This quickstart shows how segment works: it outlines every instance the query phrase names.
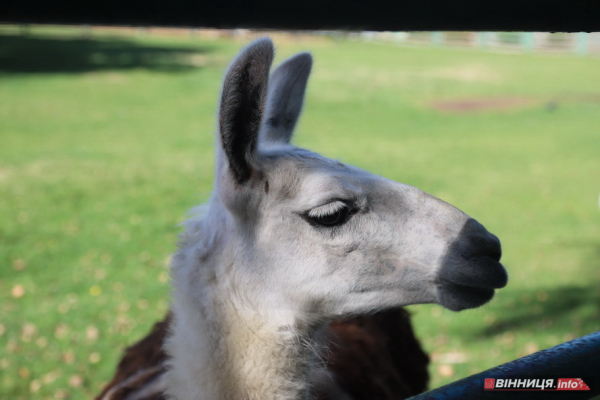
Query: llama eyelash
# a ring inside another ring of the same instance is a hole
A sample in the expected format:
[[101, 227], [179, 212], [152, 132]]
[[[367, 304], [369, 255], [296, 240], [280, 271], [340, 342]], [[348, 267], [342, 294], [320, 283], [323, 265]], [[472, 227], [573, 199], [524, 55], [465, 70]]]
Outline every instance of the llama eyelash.
[[312, 209], [308, 211], [307, 216], [311, 218], [320, 218], [332, 215], [342, 210], [343, 209], [349, 207], [344, 202], [337, 200], [322, 206], [317, 207]]

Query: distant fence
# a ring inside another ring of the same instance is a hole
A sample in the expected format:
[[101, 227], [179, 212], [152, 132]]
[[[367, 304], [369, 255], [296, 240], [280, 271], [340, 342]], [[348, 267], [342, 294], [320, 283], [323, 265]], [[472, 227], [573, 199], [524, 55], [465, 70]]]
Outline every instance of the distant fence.
[[[83, 25], [79, 27], [81, 36], [90, 37], [93, 32], [110, 32], [122, 35], [128, 35], [135, 34], [139, 36], [152, 35], [201, 37], [207, 38], [230, 37], [244, 38], [267, 34], [276, 36], [283, 35], [296, 37], [301, 36], [320, 36], [343, 37], [353, 40], [385, 42], [409, 45], [441, 46], [471, 48], [494, 51], [523, 52], [571, 53], [581, 55], [600, 55], [600, 32], [578, 32], [574, 33], [554, 32], [461, 32], [457, 31], [439, 32], [386, 32], [364, 31], [360, 32], [350, 31], [257, 31], [245, 29], [230, 29], [230, 30], [194, 28], [132, 27], [115, 27]], [[23, 34], [28, 34], [30, 30], [30, 25], [21, 25], [19, 31]]]
[[366, 40], [375, 40], [411, 44], [419, 44], [423, 45], [467, 47], [491, 50], [499, 50], [525, 52], [553, 52], [574, 53], [582, 55], [591, 54], [600, 54], [600, 32], [589, 33], [585, 32], [570, 33], [530, 32], [360, 32], [349, 35]]

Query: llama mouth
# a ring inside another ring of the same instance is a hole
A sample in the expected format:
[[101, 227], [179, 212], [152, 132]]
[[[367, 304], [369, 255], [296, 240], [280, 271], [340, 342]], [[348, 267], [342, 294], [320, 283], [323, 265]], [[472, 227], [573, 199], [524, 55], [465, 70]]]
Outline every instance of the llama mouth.
[[441, 280], [437, 287], [437, 303], [452, 311], [459, 311], [471, 308], [475, 308], [483, 305], [491, 300], [495, 294], [495, 290], [487, 287], [479, 287], [467, 286], [448, 281], [449, 280]]
[[488, 256], [477, 256], [468, 258], [463, 256], [456, 257], [447, 257], [442, 267], [439, 271], [438, 276], [441, 282], [446, 281], [461, 286], [475, 288], [498, 289], [505, 287], [508, 282], [508, 275], [506, 270], [499, 260]]
[[470, 308], [475, 308], [481, 306], [491, 300], [495, 293], [495, 289], [503, 288], [508, 283], [508, 275], [502, 264], [492, 258], [486, 257], [477, 257], [478, 263], [470, 263], [461, 269], [453, 269], [450, 274], [447, 269], [442, 269], [438, 275], [437, 294], [436, 296], [439, 304], [453, 311], [459, 311]]

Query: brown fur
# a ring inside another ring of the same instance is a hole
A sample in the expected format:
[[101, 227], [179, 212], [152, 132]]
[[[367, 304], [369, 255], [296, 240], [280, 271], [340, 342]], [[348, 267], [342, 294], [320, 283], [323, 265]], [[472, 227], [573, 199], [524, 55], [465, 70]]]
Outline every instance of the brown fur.
[[[164, 320], [155, 324], [149, 334], [138, 342], [125, 350], [125, 353], [118, 366], [114, 377], [106, 386], [96, 400], [124, 400], [137, 391], [141, 391], [144, 387], [155, 379], [165, 371], [164, 364], [167, 358], [162, 346], [168, 332], [168, 327], [171, 320], [171, 315], [169, 312]], [[160, 400], [164, 399], [161, 391], [152, 395], [143, 397], [144, 400]]]
[[[325, 363], [338, 388], [355, 400], [389, 400], [403, 399], [425, 391], [429, 377], [427, 370], [429, 359], [422, 349], [413, 332], [408, 312], [402, 309], [384, 311], [373, 315], [334, 321], [330, 327], [331, 348], [326, 357]], [[113, 379], [95, 400], [164, 400], [162, 392], [156, 382], [165, 371], [164, 363], [167, 357], [162, 347], [163, 342], [167, 334], [171, 317], [168, 313], [165, 320], [156, 324], [147, 336], [126, 350]], [[328, 393], [317, 391], [316, 395], [319, 400], [333, 400]], [[141, 395], [143, 389], [152, 392]]]

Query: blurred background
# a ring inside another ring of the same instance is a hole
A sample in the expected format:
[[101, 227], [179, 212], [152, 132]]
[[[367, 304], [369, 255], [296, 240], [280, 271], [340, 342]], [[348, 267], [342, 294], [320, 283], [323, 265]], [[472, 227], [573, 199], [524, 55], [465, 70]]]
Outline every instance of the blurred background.
[[600, 329], [600, 34], [492, 32], [304, 33], [142, 28], [34, 26], [3, 26], [0, 30], [0, 391], [9, 399], [84, 399], [96, 394], [111, 377], [124, 347], [140, 339], [169, 308], [169, 256], [174, 250], [187, 210], [207, 199], [212, 188], [215, 117], [223, 71], [241, 47], [257, 36], [272, 35], [278, 49], [276, 64], [297, 51], [312, 51], [315, 61], [303, 116], [296, 131], [296, 144], [395, 180], [419, 187], [467, 212], [501, 238], [510, 281], [491, 303], [479, 309], [453, 313], [435, 305], [409, 306], [417, 333], [431, 358], [432, 388]]

